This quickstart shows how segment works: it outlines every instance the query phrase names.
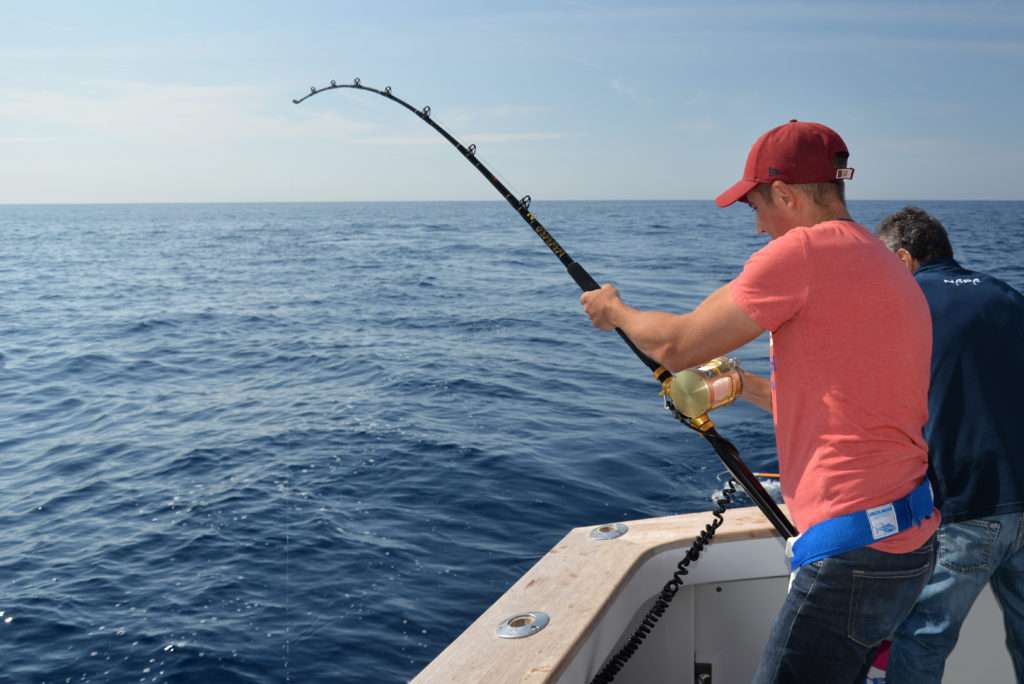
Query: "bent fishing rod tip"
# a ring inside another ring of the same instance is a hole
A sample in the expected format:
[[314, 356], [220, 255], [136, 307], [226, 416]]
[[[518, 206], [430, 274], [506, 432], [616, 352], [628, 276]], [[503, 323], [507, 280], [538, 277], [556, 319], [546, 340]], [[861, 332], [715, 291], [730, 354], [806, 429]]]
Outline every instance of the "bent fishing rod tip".
[[[330, 80], [329, 85], [321, 88], [314, 86], [310, 86], [309, 93], [300, 98], [292, 99], [293, 104], [299, 104], [306, 99], [327, 90], [339, 88], [351, 88], [375, 90], [361, 85], [361, 78], [355, 77], [351, 84], [340, 84], [334, 79]], [[393, 99], [395, 99], [391, 92], [391, 87], [387, 86], [382, 94]], [[429, 108], [427, 108], [427, 113], [429, 116]]]

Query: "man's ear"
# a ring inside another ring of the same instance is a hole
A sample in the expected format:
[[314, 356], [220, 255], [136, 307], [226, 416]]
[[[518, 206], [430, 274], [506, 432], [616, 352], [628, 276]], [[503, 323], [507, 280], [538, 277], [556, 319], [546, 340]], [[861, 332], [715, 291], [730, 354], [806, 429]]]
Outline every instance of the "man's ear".
[[895, 253], [905, 266], [910, 274], [913, 274], [916, 270], [918, 264], [909, 252], [909, 251], [904, 248], [898, 248]]
[[792, 209], [796, 203], [796, 193], [793, 187], [781, 180], [776, 180], [771, 184], [771, 188], [774, 202], [779, 205]]

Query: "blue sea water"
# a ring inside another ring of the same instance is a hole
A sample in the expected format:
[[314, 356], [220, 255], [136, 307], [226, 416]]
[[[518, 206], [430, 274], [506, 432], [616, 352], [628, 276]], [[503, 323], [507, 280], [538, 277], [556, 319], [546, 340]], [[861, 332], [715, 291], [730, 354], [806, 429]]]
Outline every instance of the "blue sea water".
[[[706, 509], [725, 478], [711, 447], [662, 412], [656, 384], [616, 336], [593, 330], [579, 309], [578, 290], [549, 251], [505, 203], [0, 206], [0, 682], [403, 682], [417, 672], [572, 527]], [[716, 210], [710, 202], [535, 202], [533, 210], [564, 247], [600, 281], [614, 280], [631, 304], [685, 310], [737, 273], [748, 255], [764, 243], [746, 209]], [[960, 261], [1024, 289], [1024, 203], [922, 202], [948, 225]], [[770, 418], [747, 404], [718, 412], [720, 428], [755, 470], [775, 468]], [[903, 202], [853, 202], [853, 215], [870, 226]], [[746, 367], [765, 374], [767, 349], [763, 337], [738, 353]]]

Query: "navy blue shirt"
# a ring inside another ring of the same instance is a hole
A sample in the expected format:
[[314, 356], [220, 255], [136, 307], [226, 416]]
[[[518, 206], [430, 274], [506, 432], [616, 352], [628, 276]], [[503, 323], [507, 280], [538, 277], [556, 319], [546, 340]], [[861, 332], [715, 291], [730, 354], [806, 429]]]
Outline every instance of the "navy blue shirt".
[[929, 446], [930, 472], [944, 523], [1024, 510], [1024, 416], [1019, 399], [1024, 388], [1024, 296], [999, 279], [962, 268], [954, 259], [926, 262], [914, 274], [927, 299], [933, 322], [933, 350], [929, 399], [929, 415], [924, 434]]

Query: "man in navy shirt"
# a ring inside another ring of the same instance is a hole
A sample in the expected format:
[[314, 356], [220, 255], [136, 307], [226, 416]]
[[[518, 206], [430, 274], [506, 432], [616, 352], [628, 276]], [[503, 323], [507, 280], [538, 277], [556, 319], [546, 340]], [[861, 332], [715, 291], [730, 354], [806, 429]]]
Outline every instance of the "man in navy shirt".
[[938, 532], [939, 551], [934, 573], [913, 611], [895, 634], [886, 677], [890, 684], [941, 682], [947, 656], [956, 644], [961, 625], [980, 591], [990, 582], [1004, 615], [1008, 647], [1019, 682], [1024, 682], [1024, 416], [1020, 408], [1020, 389], [1024, 384], [1024, 296], [1005, 283], [986, 274], [965, 269], [955, 259], [945, 228], [925, 211], [908, 207], [882, 220], [877, 233], [914, 276], [926, 296], [933, 320], [933, 345], [926, 439], [929, 446], [930, 474], [943, 520]]

